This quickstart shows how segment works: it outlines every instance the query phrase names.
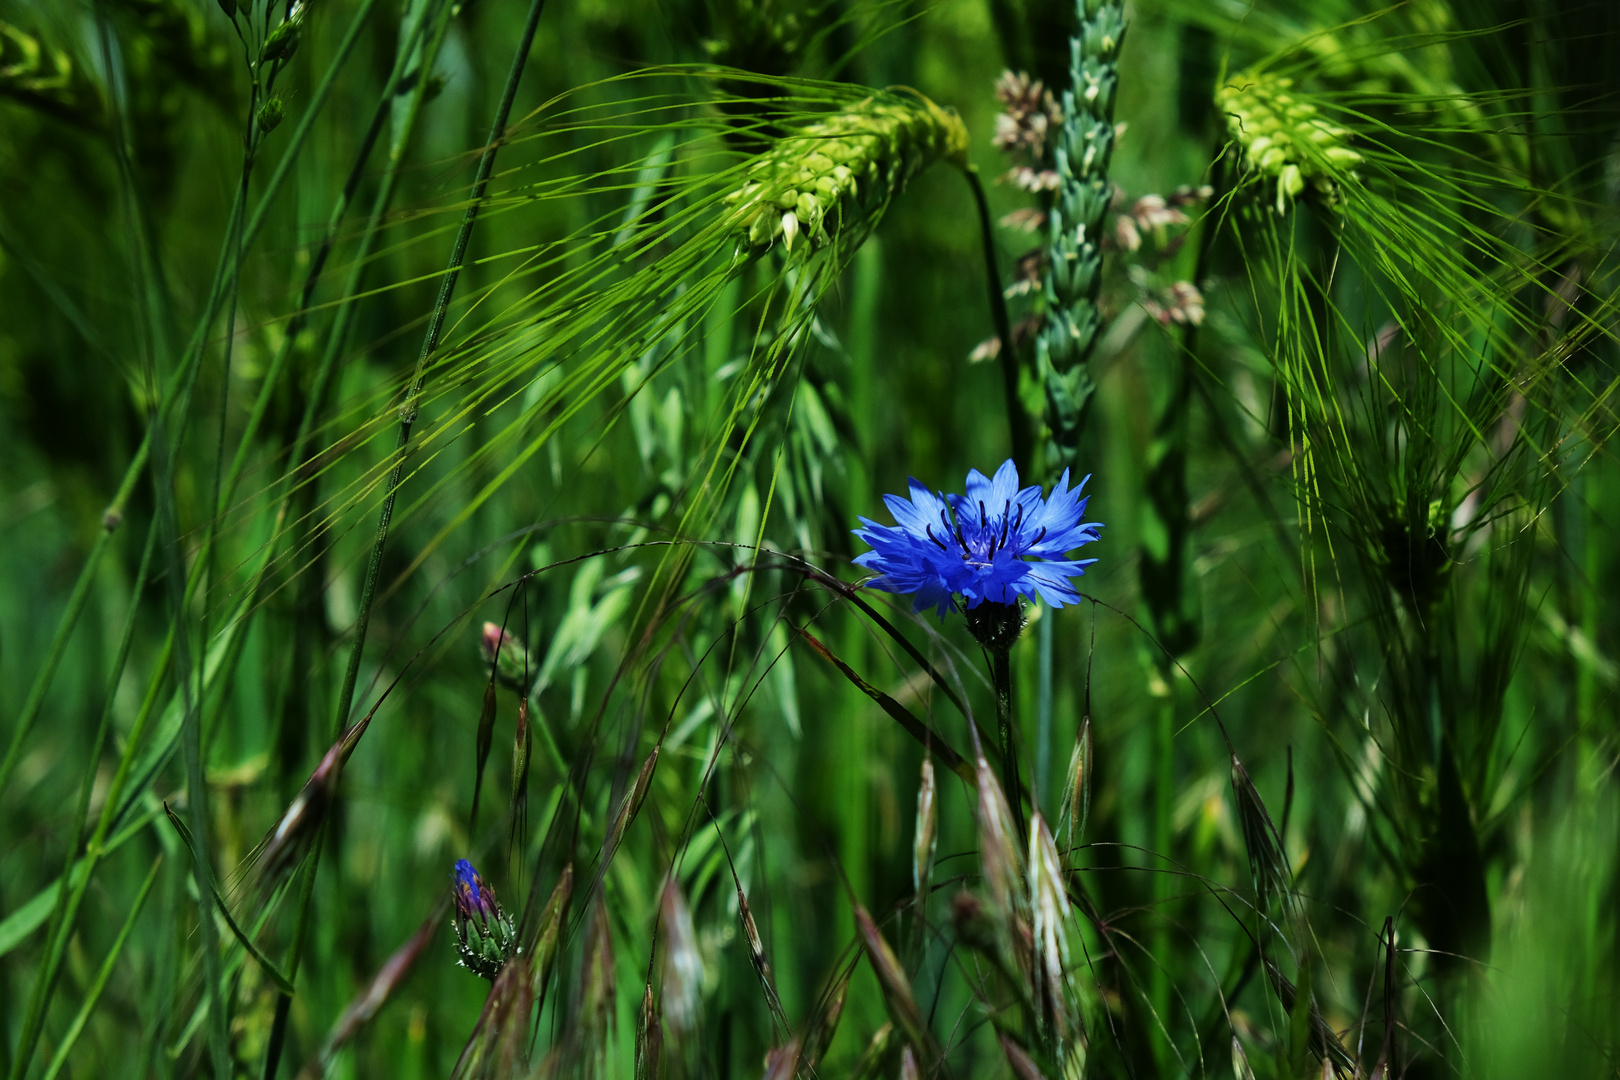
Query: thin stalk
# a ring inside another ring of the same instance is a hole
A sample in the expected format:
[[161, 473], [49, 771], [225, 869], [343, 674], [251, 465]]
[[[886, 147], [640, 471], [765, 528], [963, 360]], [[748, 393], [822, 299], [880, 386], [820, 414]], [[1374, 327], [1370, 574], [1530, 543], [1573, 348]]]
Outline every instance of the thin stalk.
[[213, 916], [212, 877], [207, 854], [207, 791], [202, 768], [200, 701], [196, 700], [191, 685], [192, 659], [190, 642], [185, 623], [186, 598], [185, 569], [180, 553], [180, 532], [174, 498], [174, 463], [160, 410], [154, 409], [148, 418], [154, 433], [154, 482], [158, 521], [162, 532], [177, 665], [176, 676], [182, 691], [183, 715], [181, 738], [186, 773], [187, 813], [192, 834], [190, 844], [197, 891], [199, 927], [209, 999], [209, 1038], [215, 1076], [232, 1076], [225, 1003], [220, 984], [221, 968], [217, 927]]
[[1003, 760], [1003, 786], [1013, 813], [1014, 822], [1020, 837], [1028, 837], [1024, 814], [1014, 730], [1010, 649], [993, 647], [987, 649], [991, 662], [991, 674], [996, 697], [998, 728]]
[[39, 715], [52, 679], [66, 651], [66, 646], [87, 604], [91, 585], [112, 536], [121, 524], [124, 510], [144, 467], [150, 442], [144, 438], [113, 500], [103, 515], [103, 524], [92, 545], [52, 638], [45, 663], [36, 676], [15, 727], [4, 760], [0, 764], [0, 791], [4, 790], [20, 759], [22, 747]]
[[[1160, 1025], [1168, 1028], [1171, 998], [1170, 969], [1171, 932], [1168, 904], [1175, 891], [1175, 877], [1170, 871], [1175, 772], [1173, 739], [1175, 725], [1174, 690], [1159, 701], [1154, 740], [1155, 779], [1154, 828], [1154, 851], [1157, 858], [1156, 872], [1152, 876], [1156, 909], [1151, 951], [1153, 960], [1150, 978], [1150, 1001], [1160, 1023], [1151, 1026], [1150, 1035], [1161, 1067], [1168, 1071], [1175, 1063], [1175, 1049], [1167, 1042]], [[1160, 675], [1172, 688], [1170, 664], [1161, 665]]]
[[[337, 237], [337, 233], [365, 173], [365, 167], [383, 127], [407, 59], [421, 30], [422, 20], [418, 21], [402, 49], [357, 153], [349, 175], [332, 212], [305, 279], [298, 306], [288, 324], [283, 341], [263, 379], [260, 391], [247, 421], [215, 511], [220, 514], [233, 497], [253, 441], [273, 399], [282, 371], [308, 318], [316, 290]], [[335, 76], [358, 41], [377, 0], [364, 0], [337, 52], [304, 121], [311, 119], [330, 91]], [[244, 235], [251, 236], [267, 207], [261, 204]], [[363, 265], [366, 253], [362, 251], [356, 261]], [[384, 183], [391, 187], [392, 171]]]
[[[296, 983], [297, 971], [307, 938], [309, 923], [308, 916], [319, 859], [323, 849], [326, 830], [324, 821], [317, 832], [300, 886], [298, 916], [295, 922], [293, 938], [283, 965], [288, 980]], [[264, 1080], [273, 1080], [277, 1073], [282, 1053], [290, 1011], [291, 995], [278, 994], [262, 1076]]]
[[[346, 729], [391, 519], [417, 406], [426, 376], [426, 363], [437, 347], [455, 285], [509, 116], [544, 5], [544, 0], [531, 0], [530, 10], [476, 174], [470, 201], [454, 243], [450, 260], [400, 415], [401, 425], [396, 448], [397, 460], [391, 472], [366, 573], [351, 653], [332, 721], [336, 732]], [[294, 936], [295, 949], [286, 966], [289, 979], [296, 977], [297, 956], [307, 931], [310, 902], [324, 830], [323, 826], [307, 869]], [[267, 1080], [276, 1075], [291, 999], [283, 995], [278, 999], [264, 1075]], [[415, 97], [420, 102], [427, 81], [424, 59]], [[306, 409], [306, 422], [313, 415], [309, 410], [317, 407], [322, 393], [315, 393]], [[328, 356], [335, 359], [337, 349], [329, 342]], [[363, 260], [356, 262], [355, 285]], [[300, 443], [308, 430], [307, 422], [300, 434]], [[448, 22], [441, 22], [439, 41]], [[334, 327], [333, 342], [339, 338], [338, 327]], [[390, 181], [398, 169], [389, 169]], [[300, 455], [295, 453], [293, 461], [295, 468]], [[323, 362], [323, 374], [331, 365]], [[317, 389], [324, 392], [324, 381]]]
[[355, 637], [335, 713], [335, 728], [345, 729], [351, 705], [397, 493], [402, 477], [412, 428], [416, 420], [427, 373], [427, 362], [438, 346], [450, 304], [486, 188], [546, 0], [531, 0], [528, 16], [486, 144], [481, 155], [467, 210], [455, 239], [449, 263], [430, 317], [419, 357], [400, 410], [400, 427], [395, 451], [396, 461], [391, 471], [366, 572], [355, 629]]
[[[0, 793], [5, 789], [20, 760], [21, 750], [37, 719], [67, 644], [82, 615], [89, 591], [111, 534], [121, 524], [124, 508], [147, 464], [150, 453], [149, 429], [125, 471], [115, 497], [103, 515], [103, 528], [86, 557], [68, 603], [56, 627], [44, 666], [38, 671], [13, 731], [4, 760], [0, 762]], [[269, 210], [298, 157], [317, 116], [331, 92], [337, 75], [359, 38], [362, 21], [376, 1], [367, 0], [313, 96], [280, 161], [266, 183], [259, 202], [241, 234], [243, 250], [250, 248], [266, 219]], [[240, 191], [229, 215], [231, 223], [218, 257], [207, 301], [186, 349], [170, 379], [159, 408], [168, 410], [177, 397], [186, 396], [210, 328], [219, 312], [231, 273], [232, 255], [235, 250], [235, 223], [239, 222], [243, 204]]]
[[[7, 1071], [10, 1076], [21, 1077], [31, 1060], [41, 1032], [45, 1010], [53, 993], [67, 945], [73, 934], [77, 915], [91, 879], [88, 872], [81, 878], [77, 886], [73, 886], [73, 870], [84, 835], [89, 804], [118, 686], [132, 643], [137, 620], [139, 599], [145, 587], [158, 526], [155, 521], [150, 528], [132, 594], [131, 607], [112, 669], [96, 734], [90, 745], [74, 820], [73, 833], [58, 889], [58, 898], [45, 934], [45, 955], [36, 974], [15, 1055]], [[104, 839], [104, 832], [98, 829], [98, 837]]]
[[964, 174], [973, 193], [980, 224], [981, 240], [986, 266], [988, 294], [993, 323], [1000, 341], [998, 360], [1002, 372], [1006, 412], [1013, 460], [1021, 476], [1033, 477], [1033, 441], [1029, 418], [1019, 394], [1020, 373], [1019, 358], [1013, 341], [1010, 321], [996, 260], [993, 224], [983, 187], [976, 170], [964, 170]]
[[[1053, 672], [1055, 624], [1055, 610], [1043, 602], [1037, 633], [1038, 663], [1037, 686], [1037, 724], [1035, 773], [1032, 796], [1032, 801], [1038, 809], [1049, 795], [1053, 712]], [[1057, 815], [1048, 815], [1048, 820], [1055, 820]]]
[[62, 1038], [42, 1080], [54, 1080], [64, 1066], [68, 1056], [95, 1009], [132, 930], [156, 880], [163, 857], [160, 853], [155, 859], [145, 880], [117, 937], [110, 948], [94, 980], [76, 1017]]

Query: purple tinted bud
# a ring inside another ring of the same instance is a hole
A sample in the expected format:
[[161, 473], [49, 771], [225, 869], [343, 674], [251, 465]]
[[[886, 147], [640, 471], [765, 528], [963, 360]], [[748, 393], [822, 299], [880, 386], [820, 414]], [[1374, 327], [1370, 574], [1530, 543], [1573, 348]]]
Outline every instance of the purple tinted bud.
[[454, 870], [453, 897], [455, 913], [452, 923], [462, 964], [482, 976], [493, 981], [517, 949], [516, 929], [500, 908], [493, 890], [481, 877], [469, 861], [462, 859], [456, 862]]
[[469, 861], [462, 859], [455, 863], [455, 877], [454, 900], [459, 917], [464, 920], [478, 918], [480, 922], [486, 924], [491, 917], [498, 917], [499, 909], [493, 890], [481, 877]]

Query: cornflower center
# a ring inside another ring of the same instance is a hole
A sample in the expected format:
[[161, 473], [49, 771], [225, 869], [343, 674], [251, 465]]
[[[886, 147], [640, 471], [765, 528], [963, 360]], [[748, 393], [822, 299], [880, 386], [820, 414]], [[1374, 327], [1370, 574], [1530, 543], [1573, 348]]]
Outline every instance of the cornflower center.
[[943, 551], [957, 550], [967, 566], [983, 570], [992, 569], [997, 552], [1018, 559], [1032, 547], [1040, 543], [1047, 531], [1044, 526], [1032, 537], [1024, 539], [1021, 529], [1025, 506], [1020, 503], [1015, 512], [1009, 500], [1005, 500], [1002, 509], [994, 517], [988, 514], [985, 501], [979, 500], [979, 520], [954, 518], [949, 508], [942, 508], [939, 516], [945, 540], [934, 534], [931, 524], [924, 528], [928, 538]]

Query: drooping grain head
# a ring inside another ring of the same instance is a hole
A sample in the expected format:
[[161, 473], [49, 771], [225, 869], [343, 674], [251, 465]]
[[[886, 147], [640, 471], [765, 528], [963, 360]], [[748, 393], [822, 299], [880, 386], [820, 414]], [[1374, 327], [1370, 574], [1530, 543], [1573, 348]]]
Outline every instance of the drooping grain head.
[[967, 133], [957, 115], [920, 96], [914, 98], [874, 97], [787, 134], [746, 168], [743, 184], [725, 199], [733, 207], [730, 220], [744, 249], [763, 252], [779, 239], [790, 254], [798, 243], [804, 256], [845, 236], [858, 240], [871, 230], [889, 202], [922, 170], [941, 159], [965, 165]]
[[1217, 103], [1226, 115], [1230, 134], [1241, 144], [1248, 166], [1276, 179], [1276, 212], [1283, 213], [1291, 200], [1301, 195], [1308, 181], [1324, 196], [1332, 197], [1335, 183], [1364, 158], [1347, 145], [1351, 132], [1320, 117], [1318, 107], [1292, 91], [1293, 79], [1250, 71], [1235, 78], [1217, 90]]

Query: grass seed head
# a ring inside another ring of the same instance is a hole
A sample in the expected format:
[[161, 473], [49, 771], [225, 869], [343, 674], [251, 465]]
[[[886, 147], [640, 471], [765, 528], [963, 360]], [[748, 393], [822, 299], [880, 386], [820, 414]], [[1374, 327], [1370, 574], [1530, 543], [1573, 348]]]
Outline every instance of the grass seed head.
[[887, 1021], [875, 1032], [851, 1073], [852, 1080], [865, 1080], [884, 1075], [884, 1064], [889, 1058], [889, 1053], [893, 1042], [894, 1024]]
[[805, 1069], [813, 1071], [821, 1061], [822, 1056], [831, 1044], [847, 1001], [849, 986], [854, 969], [849, 965], [826, 997], [826, 1003], [816, 1019], [805, 1040], [802, 1060]]
[[525, 1074], [519, 1071], [527, 1055], [530, 1016], [534, 1002], [532, 977], [527, 958], [517, 955], [502, 967], [496, 977], [472, 1037], [452, 1074], [452, 1080], [498, 1080]]
[[1071, 754], [1064, 801], [1068, 832], [1067, 845], [1071, 850], [1077, 842], [1082, 842], [1088, 822], [1095, 752], [1090, 718], [1088, 714], [1083, 719]]
[[259, 108], [256, 115], [256, 121], [261, 132], [267, 134], [275, 129], [281, 122], [285, 114], [285, 107], [281, 97], [273, 96], [266, 99]]
[[328, 751], [262, 843], [259, 861], [261, 881], [272, 889], [307, 853], [336, 795], [342, 769], [369, 725], [372, 716], [368, 715], [348, 729]]
[[1045, 1080], [1040, 1068], [1032, 1056], [1006, 1031], [997, 1031], [998, 1040], [1015, 1077], [1019, 1080]]
[[555, 964], [562, 931], [570, 904], [574, 883], [574, 871], [571, 863], [564, 866], [538, 921], [539, 929], [532, 952], [534, 979], [533, 993], [537, 998], [542, 996]]
[[863, 946], [880, 984], [891, 1015], [905, 1033], [909, 1045], [930, 1065], [938, 1059], [938, 1048], [928, 1030], [908, 979], [895, 954], [865, 909], [857, 903], [855, 907], [855, 917]]
[[635, 1080], [657, 1080], [662, 1049], [662, 1028], [650, 981], [645, 987], [637, 1035], [635, 1063]]
[[775, 987], [771, 969], [756, 923], [742, 889], [739, 884], [736, 889], [739, 917], [750, 954], [750, 958], [773, 1016], [785, 1020], [785, 1015]]
[[981, 860], [994, 918], [1009, 918], [1018, 910], [1020, 887], [1024, 875], [1021, 868], [1020, 848], [1010, 806], [988, 760], [981, 753], [977, 759], [976, 771], [978, 791], [977, 815]]

